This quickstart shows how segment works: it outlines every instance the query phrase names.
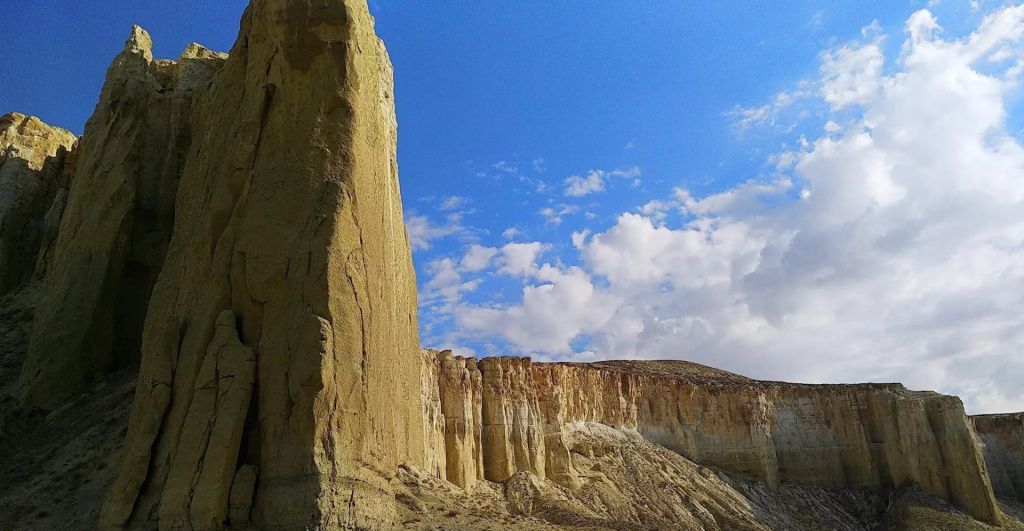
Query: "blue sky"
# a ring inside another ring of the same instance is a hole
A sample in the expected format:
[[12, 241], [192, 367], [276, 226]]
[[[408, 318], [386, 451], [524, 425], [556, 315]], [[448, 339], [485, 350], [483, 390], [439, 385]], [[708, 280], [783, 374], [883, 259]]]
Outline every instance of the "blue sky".
[[[1018, 316], [1024, 288], [1024, 149], [1020, 145], [1020, 85], [1024, 13], [1014, 1], [791, 1], [784, 8], [752, 1], [516, 2], [371, 0], [370, 5], [395, 67], [400, 176], [421, 293], [421, 334], [424, 345], [477, 355], [516, 354], [547, 360], [630, 358], [686, 358], [760, 378], [820, 382], [890, 381], [962, 395], [972, 411], [1024, 410], [1024, 321]], [[174, 57], [192, 40], [226, 52], [233, 43], [244, 2], [94, 2], [22, 1], [5, 12], [0, 52], [7, 75], [0, 76], [0, 109], [25, 112], [80, 133], [96, 101], [105, 68], [120, 49], [133, 22], [152, 33], [157, 57]]]

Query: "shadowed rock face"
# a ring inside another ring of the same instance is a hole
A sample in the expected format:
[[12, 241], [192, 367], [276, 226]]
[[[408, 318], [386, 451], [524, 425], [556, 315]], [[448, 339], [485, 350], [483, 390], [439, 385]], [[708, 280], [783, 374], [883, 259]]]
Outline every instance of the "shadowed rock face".
[[[998, 524], [1000, 517], [984, 459], [969, 420], [958, 398], [925, 392], [913, 392], [895, 384], [836, 385], [804, 385], [762, 382], [684, 362], [608, 362], [596, 364], [535, 364], [524, 358], [488, 358], [480, 361], [455, 358], [448, 352], [437, 354], [442, 369], [439, 381], [441, 409], [446, 416], [455, 409], [457, 430], [445, 429], [443, 440], [428, 440], [428, 454], [435, 448], [445, 447], [448, 481], [471, 488], [464, 471], [474, 469], [473, 453], [465, 449], [467, 434], [483, 434], [467, 444], [478, 445], [483, 455], [484, 478], [501, 482], [524, 470], [568, 488], [576, 488], [578, 475], [566, 442], [572, 423], [597, 423], [638, 432], [650, 441], [670, 449], [696, 463], [755, 478], [776, 490], [783, 481], [809, 487], [837, 487], [888, 492], [909, 481], [923, 490], [964, 507], [975, 519]], [[459, 381], [445, 375], [444, 367], [465, 368], [481, 366], [483, 403], [468, 414], [448, 404], [470, 404], [475, 388], [468, 383], [467, 369]], [[475, 426], [461, 426], [477, 412], [483, 420]], [[1016, 463], [1005, 468], [1018, 470]]]
[[980, 439], [994, 490], [1002, 498], [1024, 501], [1024, 413], [1013, 414], [979, 415], [971, 418]]
[[[232, 477], [219, 473], [203, 484], [209, 466], [258, 469], [250, 516], [259, 529], [345, 529], [391, 525], [396, 517], [391, 482], [400, 462], [424, 463], [415, 277], [403, 219], [396, 164], [396, 127], [392, 91], [392, 68], [364, 1], [254, 0], [244, 15], [238, 39], [225, 64], [191, 111], [192, 141], [176, 201], [176, 217], [166, 261], [151, 298], [142, 339], [142, 365], [119, 478], [103, 510], [102, 523], [109, 528], [144, 527], [158, 519], [161, 528], [210, 529], [227, 508]], [[244, 415], [240, 396], [229, 404], [206, 383], [211, 358], [225, 328], [237, 329], [237, 348], [251, 349], [255, 359], [255, 384]], [[225, 435], [216, 455], [211, 442], [226, 416]], [[239, 495], [230, 499], [232, 507], [245, 506]], [[246, 419], [242, 433], [234, 435], [240, 418]]]
[[61, 178], [65, 161], [77, 138], [68, 131], [47, 125], [37, 118], [17, 113], [9, 113], [0, 117], [0, 296], [21, 285], [31, 278], [39, 250], [52, 217], [48, 214], [62, 185]]
[[19, 383], [21, 397], [29, 404], [50, 408], [59, 407], [68, 396], [84, 390], [97, 372], [123, 367], [138, 362], [142, 325], [152, 287], [161, 268], [173, 225], [175, 195], [191, 139], [189, 120], [192, 105], [223, 61], [223, 57], [193, 43], [184, 51], [178, 61], [152, 60], [150, 35], [136, 25], [124, 48], [109, 68], [96, 110], [86, 125], [84, 137], [76, 151], [75, 176], [68, 193], [58, 195], [46, 225], [59, 223], [60, 231], [46, 240], [37, 271], [47, 276], [40, 296], [26, 362]]

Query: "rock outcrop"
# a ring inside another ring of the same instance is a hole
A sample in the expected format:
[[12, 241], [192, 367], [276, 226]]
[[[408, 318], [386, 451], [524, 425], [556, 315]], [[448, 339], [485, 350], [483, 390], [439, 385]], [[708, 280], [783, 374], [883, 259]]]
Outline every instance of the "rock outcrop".
[[[105, 528], [150, 527], [155, 519], [162, 529], [208, 529], [228, 510], [230, 473], [251, 465], [258, 470], [249, 518], [260, 529], [363, 529], [393, 524], [397, 515], [391, 483], [400, 463], [424, 463], [415, 275], [403, 219], [396, 160], [396, 135], [391, 66], [364, 1], [297, 2], [289, 0], [254, 0], [243, 17], [239, 36], [224, 65], [191, 110], [191, 142], [177, 196], [173, 234], [146, 314], [139, 381], [118, 478], [101, 514]], [[213, 353], [222, 340], [254, 354], [256, 377], [247, 413], [242, 414], [242, 391], [225, 399], [207, 380]], [[238, 343], [226, 336], [228, 309], [234, 317]], [[247, 418], [240, 435], [238, 419]], [[211, 466], [217, 471], [204, 483]]]
[[971, 417], [976, 431], [979, 436], [994, 491], [999, 497], [1024, 502], [1024, 413], [1007, 414], [981, 415]]
[[[30, 309], [0, 313], [0, 389], [16, 426], [53, 439], [41, 452], [67, 454], [56, 468], [66, 496], [85, 462], [115, 455], [113, 442], [127, 423], [118, 472], [93, 475], [108, 497], [90, 506], [102, 528], [213, 531], [224, 529], [387, 529], [400, 523], [420, 528], [615, 529], [862, 529], [914, 521], [917, 499], [942, 498], [989, 525], [1002, 522], [997, 496], [1024, 501], [1024, 414], [968, 418], [959, 399], [891, 384], [803, 385], [759, 381], [685, 362], [533, 363], [528, 357], [470, 358], [419, 348], [416, 285], [398, 185], [392, 67], [364, 0], [251, 0], [230, 56], [191, 44], [176, 61], [153, 60], [149, 35], [137, 26], [109, 70], [99, 103], [82, 139], [19, 114], [0, 117], [0, 293], [40, 277], [33, 330], [14, 401], [9, 369], [24, 353]], [[1, 459], [0, 482], [0, 527], [19, 527], [34, 514], [50, 529], [63, 523], [30, 502], [49, 483], [26, 479], [46, 468], [21, 446]], [[94, 374], [140, 362], [129, 422], [124, 397], [132, 392], [131, 369], [122, 369], [111, 392]], [[90, 429], [83, 453], [59, 427]], [[0, 413], [0, 442], [24, 445], [22, 433], [9, 434]], [[59, 408], [44, 418], [34, 407]]]
[[[1001, 518], [977, 438], [959, 399], [934, 393], [909, 391], [897, 384], [809, 385], [762, 382], [682, 362], [608, 362], [591, 365], [571, 364], [536, 364], [525, 358], [487, 358], [478, 363], [482, 369], [481, 444], [486, 480], [503, 481], [522, 470], [570, 488], [579, 484], [565, 430], [574, 423], [593, 423], [640, 432], [645, 438], [695, 462], [757, 480], [776, 490], [783, 481], [807, 487], [835, 487], [890, 492], [906, 482], [963, 507], [975, 518], [995, 525]], [[448, 472], [468, 466], [464, 451], [447, 451]], [[464, 360], [441, 353], [441, 365], [476, 366], [475, 360]], [[448, 380], [440, 378], [442, 411], [447, 395]], [[445, 430], [445, 448], [452, 448], [450, 430]], [[459, 410], [458, 425], [466, 415]]]
[[37, 118], [17, 113], [9, 113], [0, 117], [0, 296], [20, 286], [32, 277], [38, 253], [54, 217], [48, 212], [67, 195], [58, 198], [58, 191], [62, 189], [65, 163], [77, 137], [68, 131], [47, 125]]
[[27, 403], [48, 408], [59, 407], [67, 396], [84, 390], [97, 373], [138, 363], [143, 321], [152, 287], [162, 266], [174, 221], [174, 199], [192, 137], [189, 121], [192, 106], [223, 62], [225, 57], [192, 43], [176, 61], [152, 59], [152, 41], [147, 33], [135, 25], [124, 49], [110, 65], [96, 110], [87, 123], [81, 144], [76, 151], [75, 176], [68, 192], [59, 193], [46, 216], [46, 237], [37, 269], [47, 276], [38, 303], [28, 356], [19, 382], [21, 395]]

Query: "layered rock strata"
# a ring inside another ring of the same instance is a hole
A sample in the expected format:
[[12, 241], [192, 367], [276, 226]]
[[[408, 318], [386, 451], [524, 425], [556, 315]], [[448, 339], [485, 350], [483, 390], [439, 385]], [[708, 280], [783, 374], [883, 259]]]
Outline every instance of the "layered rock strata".
[[224, 57], [192, 43], [176, 61], [152, 59], [152, 41], [146, 32], [135, 25], [124, 49], [111, 64], [94, 114], [87, 123], [81, 143], [76, 152], [75, 177], [67, 192], [59, 193], [46, 217], [47, 237], [38, 268], [47, 277], [39, 299], [27, 359], [18, 385], [24, 402], [54, 409], [68, 396], [84, 389], [97, 372], [119, 368], [138, 362], [143, 321], [153, 285], [161, 269], [173, 226], [175, 196], [192, 136], [189, 122], [192, 106], [224, 61]]
[[[234, 470], [257, 470], [249, 517], [259, 529], [357, 529], [390, 526], [397, 518], [391, 481], [403, 461], [420, 466], [425, 462], [414, 271], [402, 213], [396, 162], [396, 131], [390, 62], [363, 0], [300, 2], [288, 0], [254, 0], [243, 17], [239, 36], [223, 67], [191, 110], [192, 139], [177, 197], [173, 234], [148, 307], [142, 339], [141, 368], [119, 476], [100, 516], [105, 528], [149, 528], [157, 520], [161, 529], [212, 529], [224, 513], [241, 520], [250, 478]], [[207, 378], [213, 352], [226, 342], [238, 354], [249, 348], [255, 360], [255, 381], [245, 415], [243, 393], [214, 394]], [[230, 314], [238, 339], [226, 336]]]
[[[903, 483], [914, 483], [925, 491], [958, 504], [979, 520], [998, 524], [1000, 516], [980, 447], [959, 399], [928, 392], [913, 392], [895, 384], [837, 385], [803, 385], [756, 381], [683, 362], [572, 364], [535, 364], [525, 358], [488, 358], [477, 363], [482, 368], [481, 441], [485, 478], [502, 482], [517, 471], [527, 471], [571, 488], [578, 474], [564, 442], [566, 426], [575, 423], [597, 423], [632, 431], [697, 463], [757, 479], [776, 489], [783, 481], [809, 487], [833, 487], [890, 491]], [[465, 404], [469, 387], [454, 388], [440, 378], [442, 409], [455, 390], [464, 393], [454, 401]], [[468, 468], [464, 452], [447, 452], [447, 471]], [[441, 365], [471, 366], [472, 360], [441, 361]], [[445, 429], [445, 440], [432, 443], [451, 448], [451, 432]]]
[[[58, 195], [64, 184], [64, 167], [77, 137], [68, 131], [47, 125], [37, 118], [17, 113], [10, 113], [0, 116], [0, 296], [20, 286], [32, 277], [37, 257], [53, 221], [50, 211], [66, 197], [66, 193]], [[55, 216], [59, 223], [59, 213]]]
[[980, 440], [994, 491], [999, 497], [1013, 500], [1024, 501], [1024, 413], [981, 415], [971, 417]]

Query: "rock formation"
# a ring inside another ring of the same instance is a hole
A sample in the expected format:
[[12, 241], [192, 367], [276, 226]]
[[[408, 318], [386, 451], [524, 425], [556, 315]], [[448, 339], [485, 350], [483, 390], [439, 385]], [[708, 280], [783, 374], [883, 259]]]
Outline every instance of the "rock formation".
[[62, 185], [61, 180], [66, 159], [76, 140], [73, 134], [65, 130], [47, 125], [37, 118], [17, 113], [9, 113], [0, 117], [0, 296], [25, 283], [32, 275], [40, 248], [53, 216], [47, 213], [64, 198], [55, 199]]
[[999, 496], [1024, 502], [1024, 413], [1009, 414], [981, 415], [971, 417], [980, 440], [994, 491]]
[[[836, 487], [889, 492], [907, 482], [963, 507], [975, 518], [995, 525], [1001, 520], [983, 456], [969, 420], [958, 398], [925, 392], [910, 392], [898, 384], [804, 385], [758, 381], [682, 362], [610, 362], [595, 364], [534, 364], [527, 358], [490, 358], [481, 360], [483, 393], [481, 432], [485, 479], [502, 482], [521, 470], [573, 489], [578, 481], [564, 432], [574, 423], [593, 423], [640, 432], [644, 437], [697, 463], [756, 479], [776, 490], [783, 481], [809, 487]], [[466, 455], [445, 429], [448, 480], [461, 486]], [[476, 366], [475, 360], [454, 359], [442, 352], [441, 366]], [[450, 385], [442, 370], [440, 398], [446, 416]], [[458, 426], [467, 414], [458, 410]]]
[[[54, 529], [53, 519], [33, 528], [24, 519], [48, 517], [25, 500], [46, 490], [46, 483], [26, 479], [48, 467], [11, 465], [6, 455], [25, 458], [32, 435], [6, 433], [7, 404], [15, 426], [62, 441], [74, 437], [60, 427], [91, 425], [84, 447], [52, 442], [42, 452], [74, 454], [74, 466], [55, 466], [65, 486], [78, 481], [82, 460], [114, 455], [112, 439], [126, 429], [117, 476], [98, 474], [106, 502], [87, 506], [104, 529], [218, 530], [228, 526], [251, 529], [382, 529], [403, 524], [420, 528], [613, 529], [862, 529], [914, 521], [914, 496], [947, 500], [988, 525], [1004, 520], [998, 502], [1024, 499], [1024, 415], [967, 417], [959, 399], [891, 384], [803, 385], [759, 381], [685, 362], [533, 363], [528, 357], [470, 358], [419, 348], [415, 280], [398, 183], [392, 69], [364, 0], [253, 0], [243, 16], [237, 41], [227, 57], [191, 44], [176, 61], [153, 60], [149, 36], [138, 26], [108, 71], [100, 102], [81, 139], [22, 114], [0, 118], [0, 294], [38, 278], [35, 320], [18, 386], [23, 405], [10, 397], [10, 370], [24, 353], [28, 310], [0, 311], [0, 440], [17, 451], [0, 452], [0, 528]], [[140, 362], [130, 421], [125, 406], [109, 414], [132, 390], [130, 367], [119, 371], [120, 383], [89, 385], [95, 374]], [[941, 512], [970, 519], [940, 503]], [[34, 406], [57, 410], [43, 417]], [[61, 501], [46, 506], [79, 509]]]
[[[48, 236], [39, 267], [46, 276], [30, 342], [28, 359], [23, 368], [20, 383], [22, 398], [30, 404], [53, 408], [59, 406], [67, 396], [85, 389], [97, 372], [127, 366], [138, 361], [142, 326], [151, 290], [163, 263], [173, 224], [175, 194], [191, 139], [189, 120], [191, 107], [222, 63], [224, 57], [192, 43], [176, 61], [153, 60], [150, 35], [136, 25], [124, 48], [109, 68], [96, 110], [86, 125], [75, 166], [76, 175], [67, 194], [59, 194], [46, 218]], [[60, 230], [51, 246], [54, 225], [59, 221]]]
[[[158, 519], [161, 529], [212, 529], [227, 511], [233, 471], [249, 466], [258, 468], [250, 519], [262, 529], [347, 529], [390, 525], [396, 517], [391, 482], [400, 462], [424, 463], [415, 277], [403, 219], [396, 164], [396, 135], [391, 66], [364, 1], [297, 2], [282, 0], [254, 0], [244, 15], [239, 36], [224, 65], [191, 110], [192, 139], [177, 197], [173, 234], [145, 316], [139, 382], [118, 479], [103, 510], [102, 523], [108, 528], [143, 527]], [[209, 370], [220, 370], [222, 360], [209, 360], [225, 343], [253, 351], [256, 377], [247, 413], [241, 412], [243, 391], [227, 396], [213, 390]], [[237, 327], [237, 340], [224, 334]], [[240, 435], [238, 420], [247, 419]]]

